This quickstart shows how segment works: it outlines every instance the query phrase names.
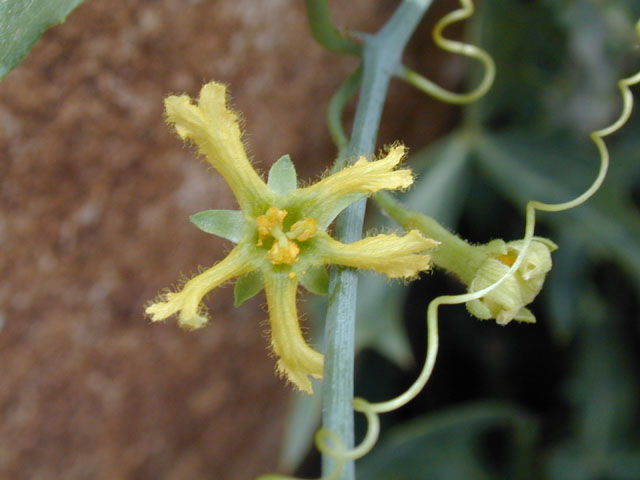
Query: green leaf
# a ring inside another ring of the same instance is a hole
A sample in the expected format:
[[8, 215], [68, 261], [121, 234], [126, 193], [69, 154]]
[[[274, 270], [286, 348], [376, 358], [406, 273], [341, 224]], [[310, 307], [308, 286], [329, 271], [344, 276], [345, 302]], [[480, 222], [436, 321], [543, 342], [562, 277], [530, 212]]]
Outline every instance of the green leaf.
[[559, 15], [542, 2], [484, 2], [475, 19], [477, 23], [477, 38], [472, 43], [481, 45], [492, 55], [499, 73], [489, 93], [467, 111], [467, 117], [473, 111], [481, 120], [502, 119], [507, 118], [510, 124], [519, 124], [530, 125], [540, 119], [545, 113], [548, 103], [540, 86], [547, 85], [557, 77], [563, 66], [568, 46], [565, 32], [559, 24]]
[[419, 180], [414, 187], [407, 192], [402, 199], [409, 209], [415, 210], [430, 216], [446, 224], [455, 225], [461, 214], [469, 182], [469, 143], [465, 136], [457, 133], [453, 133], [411, 156], [410, 160]]
[[326, 267], [320, 266], [318, 267], [312, 267], [303, 274], [300, 279], [300, 283], [309, 291], [317, 295], [327, 295], [328, 293], [329, 276]]
[[574, 442], [569, 442], [554, 447], [545, 460], [545, 476], [550, 480], [596, 480], [596, 475], [603, 472], [590, 472], [590, 462], [585, 461], [585, 452], [580, 449], [579, 445]]
[[[287, 471], [294, 471], [300, 464], [308, 453], [313, 443], [314, 432], [320, 424], [321, 416], [321, 402], [322, 396], [318, 393], [312, 395], [308, 395], [300, 393], [296, 393], [292, 395], [287, 417], [280, 456], [280, 464], [283, 469]], [[314, 391], [319, 391], [320, 387], [316, 388], [314, 383]]]
[[632, 359], [630, 347], [625, 344], [624, 339], [616, 329], [614, 322], [619, 316], [607, 297], [601, 295], [595, 284], [581, 292], [580, 308], [577, 313], [582, 323], [580, 335], [572, 345], [575, 353], [573, 369], [568, 373], [572, 376], [567, 387], [568, 399], [573, 408], [579, 440], [585, 452], [592, 452], [599, 458], [605, 458], [613, 452], [614, 447], [620, 445], [636, 433], [633, 423], [638, 411], [638, 388], [634, 381], [634, 371], [636, 367]]
[[264, 287], [264, 281], [262, 273], [259, 271], [254, 271], [243, 275], [238, 278], [235, 284], [234, 291], [234, 305], [237, 307], [241, 305], [248, 300], [252, 298], [260, 292]]
[[545, 290], [546, 294], [542, 297], [546, 300], [550, 320], [549, 324], [556, 339], [561, 343], [566, 344], [578, 331], [580, 324], [576, 310], [579, 304], [579, 293], [587, 289], [588, 271], [588, 259], [585, 253], [582, 243], [573, 232], [566, 231], [555, 238], [562, 247], [557, 255], [553, 255], [553, 267], [546, 280]]
[[82, 0], [2, 0], [0, 4], [0, 79], [15, 67], [25, 56], [45, 30], [56, 24], [62, 23], [70, 12], [82, 2]]
[[627, 449], [617, 452], [608, 459], [607, 471], [609, 472], [609, 478], [614, 478], [617, 480], [637, 480], [638, 474], [640, 471], [640, 445], [632, 443]]
[[406, 368], [412, 364], [413, 360], [406, 332], [403, 326], [403, 306], [408, 291], [401, 283], [392, 283], [378, 274], [363, 272], [360, 277], [358, 288], [358, 295], [356, 333], [356, 352], [366, 348], [372, 348], [396, 364]]
[[297, 188], [297, 173], [289, 155], [284, 155], [274, 163], [269, 172], [268, 177], [268, 186], [274, 193], [281, 194], [285, 194]]
[[635, 425], [638, 412], [638, 388], [634, 381], [635, 367], [631, 350], [618, 329], [621, 322], [617, 314], [616, 302], [601, 292], [595, 282], [591, 281], [580, 289], [574, 316], [580, 327], [571, 346], [573, 360], [564, 389], [572, 415], [570, 427], [565, 431], [571, 434], [550, 449], [545, 460], [545, 478], [551, 480], [597, 480], [602, 478], [620, 480], [637, 478], [640, 459], [637, 448], [637, 429]]
[[202, 230], [208, 233], [216, 235], [236, 243], [239, 241], [242, 236], [244, 228], [244, 217], [241, 211], [229, 210], [205, 210], [190, 216], [190, 221]]
[[[386, 435], [375, 450], [358, 462], [358, 477], [373, 480], [402, 479], [449, 479], [486, 480], [498, 478], [522, 478], [530, 469], [528, 458], [532, 451], [536, 434], [536, 425], [531, 418], [520, 410], [506, 405], [484, 402], [452, 408], [410, 421], [395, 428]], [[499, 476], [490, 466], [488, 459], [483, 457], [481, 445], [488, 431], [511, 426], [513, 433], [511, 439], [514, 448], [508, 467], [511, 473], [505, 477]]]

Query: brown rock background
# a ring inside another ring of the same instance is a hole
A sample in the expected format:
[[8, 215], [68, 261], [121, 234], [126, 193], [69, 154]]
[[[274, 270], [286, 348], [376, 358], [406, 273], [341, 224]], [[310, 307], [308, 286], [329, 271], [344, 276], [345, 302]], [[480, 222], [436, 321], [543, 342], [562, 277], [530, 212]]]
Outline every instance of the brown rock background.
[[[133, 0], [122, 2], [90, 0], [73, 12], [66, 23], [47, 32], [21, 65], [0, 84], [0, 479], [245, 479], [275, 469], [290, 389], [273, 375], [274, 363], [267, 353], [265, 315], [262, 296], [234, 310], [229, 286], [210, 295], [211, 326], [195, 333], [181, 332], [173, 323], [152, 326], [142, 317], [143, 305], [161, 289], [221, 258], [229, 245], [194, 228], [187, 216], [202, 209], [233, 207], [233, 200], [222, 180], [181, 143], [162, 122], [162, 100], [169, 92], [196, 94], [203, 83], [213, 78], [230, 84], [235, 106], [246, 116], [246, 140], [258, 166], [264, 170], [283, 153], [291, 153], [302, 178], [312, 178], [331, 164], [334, 153], [323, 119], [329, 97], [356, 62], [322, 50], [309, 36], [302, 2], [278, 0], [261, 1]], [[449, 110], [404, 86], [394, 85], [386, 111], [380, 144], [402, 138], [411, 148], [424, 145], [450, 121]], [[333, 16], [340, 26], [366, 31], [376, 29], [390, 14], [396, 2], [335, 2]], [[460, 67], [434, 71], [442, 55], [426, 50], [428, 29], [422, 29], [412, 47], [412, 62], [440, 83], [460, 75]]]

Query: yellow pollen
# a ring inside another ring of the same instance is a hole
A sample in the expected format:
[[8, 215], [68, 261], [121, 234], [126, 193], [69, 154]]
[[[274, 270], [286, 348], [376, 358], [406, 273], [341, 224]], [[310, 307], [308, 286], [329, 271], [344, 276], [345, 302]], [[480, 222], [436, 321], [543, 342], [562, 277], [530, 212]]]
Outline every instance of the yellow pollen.
[[277, 207], [270, 207], [267, 211], [265, 215], [261, 215], [256, 218], [256, 224], [258, 228], [258, 232], [259, 238], [257, 243], [258, 247], [262, 245], [265, 238], [273, 235], [274, 230], [282, 231], [283, 225], [283, 221], [288, 212], [285, 210], [278, 209]]
[[282, 264], [287, 264], [291, 265], [298, 260], [298, 256], [300, 249], [296, 242], [304, 242], [313, 236], [317, 231], [317, 222], [314, 218], [308, 217], [294, 223], [286, 234], [283, 231], [283, 222], [288, 213], [286, 210], [271, 206], [264, 215], [259, 216], [255, 219], [258, 235], [257, 246], [262, 246], [266, 238], [271, 237], [275, 240], [268, 252], [267, 255], [273, 265]]
[[308, 217], [295, 223], [291, 226], [290, 230], [286, 235], [291, 239], [301, 241], [305, 241], [310, 238], [316, 233], [317, 229], [317, 222], [314, 218]]
[[300, 250], [296, 243], [292, 241], [289, 241], [286, 247], [282, 247], [279, 242], [275, 242], [267, 254], [267, 256], [271, 261], [271, 263], [275, 265], [280, 264], [288, 264], [290, 265], [297, 261], [297, 256]]

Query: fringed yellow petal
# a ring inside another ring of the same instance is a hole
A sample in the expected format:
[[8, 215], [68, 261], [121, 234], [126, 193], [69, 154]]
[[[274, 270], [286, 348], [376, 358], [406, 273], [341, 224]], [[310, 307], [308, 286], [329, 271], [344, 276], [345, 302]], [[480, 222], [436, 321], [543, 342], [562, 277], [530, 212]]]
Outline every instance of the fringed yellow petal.
[[175, 126], [177, 132], [182, 139], [194, 141], [198, 146], [201, 154], [205, 155], [210, 164], [224, 177], [243, 209], [253, 202], [265, 203], [270, 197], [270, 193], [266, 185], [254, 169], [248, 159], [241, 139], [241, 132], [237, 115], [226, 106], [226, 86], [212, 81], [202, 87], [197, 105], [187, 95], [171, 96], [165, 99], [165, 106], [167, 122]]
[[300, 390], [309, 394], [313, 393], [312, 385], [309, 377], [322, 379], [323, 369], [323, 355], [309, 347], [305, 340], [300, 327], [296, 303], [296, 299], [298, 280], [296, 275], [290, 278], [288, 274], [284, 273], [265, 273], [264, 280], [271, 327], [271, 344], [274, 352], [279, 358], [277, 364], [278, 372], [289, 380]]
[[198, 329], [204, 326], [208, 320], [201, 305], [202, 299], [208, 292], [232, 278], [244, 274], [252, 268], [245, 262], [246, 254], [243, 249], [235, 248], [227, 257], [212, 267], [188, 281], [180, 291], [163, 294], [155, 301], [146, 308], [145, 312], [153, 322], [162, 321], [174, 314], [178, 313], [178, 322], [181, 327], [190, 330]]
[[304, 189], [306, 194], [311, 195], [317, 192], [317, 195], [325, 196], [329, 199], [353, 193], [360, 193], [371, 194], [383, 189], [392, 190], [408, 188], [413, 182], [413, 176], [411, 170], [407, 169], [399, 170], [393, 170], [402, 160], [407, 150], [403, 145], [398, 145], [391, 148], [385, 157], [371, 162], [362, 157], [354, 164], [335, 173]]
[[321, 253], [326, 263], [337, 264], [360, 269], [373, 270], [385, 274], [391, 278], [412, 277], [430, 268], [430, 256], [422, 253], [437, 245], [439, 243], [422, 236], [417, 230], [413, 230], [403, 236], [392, 234], [384, 234], [365, 238], [350, 244], [344, 244], [333, 239], [326, 234], [318, 235], [315, 245]]
[[389, 150], [385, 157], [369, 162], [362, 156], [356, 163], [337, 172], [308, 187], [293, 192], [294, 198], [299, 199], [307, 209], [306, 213], [310, 216], [318, 219], [319, 224], [325, 227], [327, 222], [331, 220], [343, 209], [363, 196], [371, 194], [384, 189], [388, 190], [407, 189], [413, 182], [413, 175], [410, 169], [394, 170], [404, 157], [407, 149], [402, 145], [396, 145]]

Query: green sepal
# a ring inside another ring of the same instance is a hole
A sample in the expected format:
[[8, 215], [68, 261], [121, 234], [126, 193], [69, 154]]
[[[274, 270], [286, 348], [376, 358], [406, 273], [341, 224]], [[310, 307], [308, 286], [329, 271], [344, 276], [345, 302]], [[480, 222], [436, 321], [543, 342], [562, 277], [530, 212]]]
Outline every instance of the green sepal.
[[256, 270], [243, 275], [238, 278], [235, 284], [234, 291], [234, 304], [236, 308], [259, 293], [264, 287], [264, 279], [262, 273], [258, 270]]
[[514, 320], [515, 320], [522, 323], [536, 323], [536, 319], [533, 313], [528, 309], [523, 307], [514, 318]]
[[547, 246], [548, 247], [550, 252], [553, 252], [559, 248], [557, 244], [551, 240], [547, 238], [543, 237], [534, 236], [533, 235], [532, 240], [537, 241]]
[[327, 202], [327, 204], [315, 207], [318, 211], [315, 217], [318, 222], [318, 227], [325, 230], [335, 219], [341, 212], [354, 203], [368, 195], [361, 193], [351, 193], [349, 194], [345, 194], [331, 202]]
[[268, 175], [268, 186], [275, 194], [285, 194], [297, 188], [297, 173], [289, 155], [288, 154], [281, 157], [272, 165]]
[[304, 288], [317, 295], [328, 295], [329, 276], [325, 267], [321, 266], [316, 266], [308, 269], [300, 278], [300, 282]]
[[244, 217], [242, 211], [230, 210], [205, 210], [190, 216], [190, 221], [200, 229], [207, 233], [219, 236], [237, 244], [243, 234], [244, 226]]

